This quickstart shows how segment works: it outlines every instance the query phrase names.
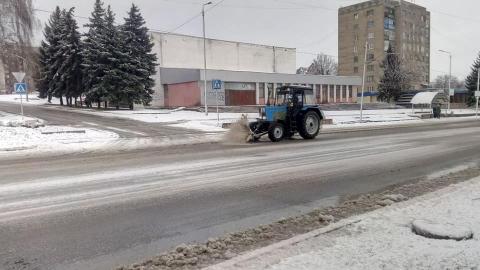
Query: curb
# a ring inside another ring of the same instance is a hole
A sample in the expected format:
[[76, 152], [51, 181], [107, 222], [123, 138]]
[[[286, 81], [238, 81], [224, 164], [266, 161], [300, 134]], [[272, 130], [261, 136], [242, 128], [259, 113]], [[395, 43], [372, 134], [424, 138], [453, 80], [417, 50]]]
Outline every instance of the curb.
[[239, 264], [247, 262], [250, 260], [261, 257], [263, 255], [271, 254], [277, 250], [293, 246], [299, 243], [343, 228], [352, 224], [358, 223], [367, 218], [373, 214], [378, 213], [386, 209], [399, 208], [414, 204], [423, 201], [438, 198], [441, 196], [458, 190], [464, 188], [469, 185], [480, 183], [480, 177], [476, 177], [463, 182], [461, 186], [459, 183], [448, 186], [433, 192], [427, 193], [417, 197], [411, 198], [409, 200], [400, 202], [368, 212], [362, 214], [357, 216], [353, 216], [319, 229], [281, 241], [277, 243], [261, 248], [250, 251], [244, 254], [239, 255], [228, 260], [200, 269], [205, 270], [217, 270], [240, 269], [234, 267], [240, 267]]

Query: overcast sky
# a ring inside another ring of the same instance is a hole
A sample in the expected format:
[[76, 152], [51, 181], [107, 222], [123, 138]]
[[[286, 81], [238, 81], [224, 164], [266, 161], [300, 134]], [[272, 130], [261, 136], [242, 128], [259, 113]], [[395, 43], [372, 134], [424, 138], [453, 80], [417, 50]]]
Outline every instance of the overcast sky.
[[[339, 7], [362, 2], [358, 0], [224, 0], [220, 4], [207, 12], [207, 36], [212, 38], [297, 48], [297, 66], [305, 66], [314, 58], [313, 53], [322, 53], [337, 56], [338, 33], [337, 11]], [[432, 80], [438, 75], [448, 73], [448, 56], [437, 51], [442, 49], [453, 52], [453, 64], [452, 73], [462, 79], [470, 72], [470, 68], [480, 49], [480, 18], [477, 18], [480, 0], [417, 0], [416, 3], [426, 7], [431, 13], [431, 66]], [[121, 23], [132, 2], [139, 6], [149, 28], [164, 31], [170, 31], [174, 29], [176, 33], [201, 36], [201, 16], [177, 29], [176, 28], [200, 12], [203, 1], [197, 0], [136, 0], [132, 1], [104, 0], [105, 4], [110, 4], [117, 17], [117, 21]], [[34, 0], [35, 8], [51, 11], [58, 5], [62, 8], [76, 7], [76, 16], [89, 17], [93, 7], [94, 0]], [[42, 26], [50, 16], [47, 12], [36, 11]], [[79, 25], [85, 24], [87, 19], [77, 18]], [[214, 4], [223, 0], [213, 0]], [[39, 33], [37, 40], [42, 37]]]

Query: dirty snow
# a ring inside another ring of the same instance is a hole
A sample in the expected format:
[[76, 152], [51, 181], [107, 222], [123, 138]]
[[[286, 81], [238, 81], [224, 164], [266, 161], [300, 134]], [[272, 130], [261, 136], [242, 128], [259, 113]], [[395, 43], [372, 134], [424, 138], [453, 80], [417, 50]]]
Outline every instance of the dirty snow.
[[[479, 269], [480, 262], [480, 178], [476, 178], [467, 182], [455, 185], [436, 192], [425, 195], [412, 200], [392, 205], [361, 216], [351, 218], [351, 222], [345, 221], [346, 226], [330, 225], [332, 231], [310, 237], [298, 243], [289, 242], [281, 243], [247, 254], [243, 260], [238, 260], [234, 263], [221, 264], [221, 269], [259, 269], [282, 270], [301, 269], [305, 270], [330, 269]], [[474, 234], [473, 239], [463, 241], [430, 239], [414, 234], [411, 227], [412, 221], [422, 219], [441, 224], [471, 229]], [[219, 269], [219, 265], [208, 269]], [[335, 231], [335, 226], [340, 227]]]

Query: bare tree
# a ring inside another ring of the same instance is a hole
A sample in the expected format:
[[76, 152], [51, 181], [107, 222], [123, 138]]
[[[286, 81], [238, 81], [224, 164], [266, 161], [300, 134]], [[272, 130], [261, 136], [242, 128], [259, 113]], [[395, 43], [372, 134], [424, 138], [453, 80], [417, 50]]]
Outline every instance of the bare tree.
[[30, 0], [2, 0], [0, 3], [0, 42], [4, 43], [13, 43], [25, 46], [30, 46], [34, 27], [34, 19], [32, 1]]
[[[36, 69], [36, 54], [32, 48], [31, 42], [34, 30], [37, 24], [37, 20], [35, 18], [32, 0], [0, 0], [0, 63], [16, 63], [12, 66], [4, 67], [6, 72], [26, 69], [30, 71], [29, 74], [32, 75]], [[8, 86], [12, 84], [12, 82], [7, 82]]]
[[[433, 83], [433, 87], [435, 88], [442, 89], [448, 89], [449, 75], [440, 75], [436, 77]], [[451, 81], [451, 88], [457, 89], [466, 87], [465, 86], [465, 82], [459, 80], [459, 78], [455, 76], [452, 76]]]
[[327, 55], [323, 54], [319, 54], [313, 61], [309, 67], [308, 68], [302, 67], [301, 67], [297, 70], [297, 74], [301, 74], [322, 75], [335, 75], [337, 74], [338, 64], [332, 56]]

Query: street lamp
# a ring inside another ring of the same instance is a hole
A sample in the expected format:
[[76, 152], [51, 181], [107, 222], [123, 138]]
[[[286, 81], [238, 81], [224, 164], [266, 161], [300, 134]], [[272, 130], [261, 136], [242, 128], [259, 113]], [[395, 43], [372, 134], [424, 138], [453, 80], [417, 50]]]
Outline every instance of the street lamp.
[[368, 38], [365, 43], [365, 45], [364, 50], [365, 48], [364, 61], [363, 69], [362, 82], [361, 98], [360, 107], [360, 122], [364, 121], [363, 120], [363, 109], [364, 99], [365, 81], [367, 60], [368, 42]]
[[449, 71], [448, 92], [448, 105], [447, 114], [449, 113], [450, 109], [450, 98], [451, 100], [450, 93], [451, 86], [452, 70], [452, 53], [448, 51], [443, 50], [439, 50], [439, 52], [445, 53], [449, 55]]
[[210, 5], [213, 3], [211, 1], [202, 5], [202, 11], [203, 31], [203, 41], [204, 61], [204, 73], [203, 71], [204, 79], [204, 90], [205, 114], [208, 116], [207, 94], [207, 67], [206, 48], [206, 43], [205, 24], [205, 6]]

